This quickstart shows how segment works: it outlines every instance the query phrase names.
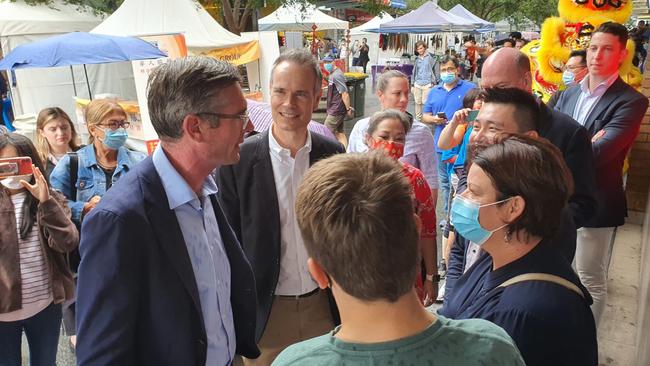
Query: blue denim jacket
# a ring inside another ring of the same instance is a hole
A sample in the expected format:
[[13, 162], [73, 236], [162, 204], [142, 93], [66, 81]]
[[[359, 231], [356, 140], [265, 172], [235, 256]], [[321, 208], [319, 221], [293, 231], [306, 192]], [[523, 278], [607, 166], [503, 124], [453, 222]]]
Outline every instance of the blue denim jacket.
[[[68, 200], [68, 204], [72, 212], [72, 219], [76, 224], [80, 225], [81, 221], [81, 216], [84, 204], [90, 200], [93, 196], [103, 196], [106, 191], [106, 177], [103, 171], [97, 163], [95, 152], [94, 145], [90, 144], [77, 151], [78, 157], [78, 178], [76, 183], [77, 191], [76, 197], [71, 197], [72, 192], [70, 179], [70, 160], [69, 155], [64, 156], [58, 163], [50, 175], [50, 183], [51, 187], [63, 193]], [[118, 150], [117, 161], [117, 165], [112, 178], [112, 183], [115, 184], [118, 180], [138, 163], [147, 156], [143, 153], [129, 150], [123, 147]]]

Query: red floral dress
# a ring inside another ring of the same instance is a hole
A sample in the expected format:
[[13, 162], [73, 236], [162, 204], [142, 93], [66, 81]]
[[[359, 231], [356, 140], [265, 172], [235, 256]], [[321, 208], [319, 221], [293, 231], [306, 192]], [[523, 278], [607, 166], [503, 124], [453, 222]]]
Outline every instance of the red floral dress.
[[[406, 163], [402, 163], [403, 167], [403, 172], [411, 184], [416, 204], [415, 210], [422, 223], [422, 229], [420, 238], [436, 238], [436, 220], [435, 203], [432, 198], [431, 190], [421, 171], [413, 166]], [[416, 290], [421, 301], [424, 301], [423, 284], [420, 274], [416, 278]]]

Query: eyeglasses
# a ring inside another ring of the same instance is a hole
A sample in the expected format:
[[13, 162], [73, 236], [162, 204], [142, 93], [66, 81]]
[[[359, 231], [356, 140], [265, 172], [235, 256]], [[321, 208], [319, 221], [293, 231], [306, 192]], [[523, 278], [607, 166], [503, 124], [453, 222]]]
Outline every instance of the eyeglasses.
[[105, 127], [110, 129], [112, 130], [116, 130], [121, 127], [122, 128], [128, 129], [130, 126], [130, 122], [129, 122], [125, 120], [110, 120], [106, 123], [100, 123], [99, 126]]
[[246, 130], [247, 127], [250, 120], [249, 116], [248, 111], [243, 112], [245, 113], [239, 114], [225, 114], [210, 112], [199, 112], [194, 114], [199, 115], [203, 115], [212, 116], [221, 119], [239, 119], [242, 123], [242, 130]]
[[570, 65], [572, 66], [565, 65], [565, 70], [571, 71], [572, 72], [579, 71], [587, 67], [588, 66], [579, 64], [577, 65]]

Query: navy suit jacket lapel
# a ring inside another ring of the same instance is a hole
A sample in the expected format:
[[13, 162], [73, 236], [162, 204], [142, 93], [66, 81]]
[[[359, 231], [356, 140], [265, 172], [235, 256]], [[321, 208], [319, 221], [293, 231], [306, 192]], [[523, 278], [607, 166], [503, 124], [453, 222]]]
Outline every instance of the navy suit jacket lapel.
[[570, 111], [563, 111], [564, 113], [569, 115], [570, 116], [575, 119], [574, 117], [575, 115], [575, 107], [576, 109], [578, 99], [581, 93], [580, 85], [573, 87], [573, 89], [570, 89], [565, 92], [566, 97], [566, 101], [562, 105], [569, 106], [572, 108]]
[[598, 131], [595, 129], [598, 128], [594, 126], [596, 120], [600, 120], [605, 112], [614, 101], [618, 98], [620, 94], [621, 84], [624, 83], [619, 77], [607, 90], [596, 104], [592, 110], [589, 114], [585, 123], [585, 128], [592, 134]]
[[203, 316], [201, 309], [201, 305], [195, 278], [190, 258], [187, 249], [186, 244], [174, 211], [169, 208], [168, 199], [159, 177], [150, 159], [142, 163], [151, 165], [145, 170], [144, 177], [146, 182], [143, 186], [145, 202], [147, 206], [147, 215], [151, 222], [152, 229], [163, 251], [168, 258], [174, 270], [176, 271], [188, 294], [192, 300], [200, 320], [201, 330], [205, 333]]

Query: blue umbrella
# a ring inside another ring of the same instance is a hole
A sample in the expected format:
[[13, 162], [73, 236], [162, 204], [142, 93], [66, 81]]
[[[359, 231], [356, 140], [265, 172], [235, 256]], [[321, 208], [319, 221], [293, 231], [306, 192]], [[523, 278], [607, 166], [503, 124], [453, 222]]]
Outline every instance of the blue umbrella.
[[42, 40], [18, 46], [0, 61], [0, 70], [9, 70], [25, 68], [41, 68], [79, 65], [83, 65], [87, 84], [88, 80], [85, 64], [96, 64], [125, 61], [162, 58], [168, 56], [150, 43], [139, 38], [102, 35], [83, 32], [73, 32], [66, 34], [50, 37]]

